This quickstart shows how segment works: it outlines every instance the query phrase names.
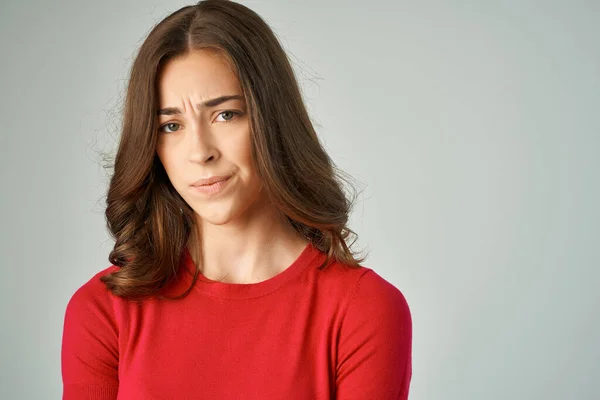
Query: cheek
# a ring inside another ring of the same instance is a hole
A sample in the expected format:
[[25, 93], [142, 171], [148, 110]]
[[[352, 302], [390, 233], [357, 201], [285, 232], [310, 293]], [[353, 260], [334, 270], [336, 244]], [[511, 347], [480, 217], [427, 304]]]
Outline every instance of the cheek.
[[170, 181], [174, 188], [179, 189], [180, 183], [178, 177], [182, 176], [178, 166], [175, 161], [177, 159], [171, 155], [163, 149], [157, 149], [157, 155]]
[[250, 141], [247, 141], [247, 142], [243, 144], [242, 152], [243, 156], [243, 159], [244, 163], [248, 169], [254, 170], [254, 166], [252, 160], [251, 151], [252, 153], [252, 147]]
[[249, 189], [257, 195], [260, 191], [262, 186], [261, 180], [252, 158], [252, 146], [249, 140], [243, 147], [243, 162], [245, 173], [247, 177]]
[[254, 167], [252, 159], [252, 139], [249, 131], [243, 144], [243, 152], [245, 156], [244, 160], [250, 169], [254, 170]]
[[252, 175], [254, 174], [254, 167], [251, 154], [252, 146], [249, 131], [246, 130], [238, 136], [224, 145], [224, 149], [226, 149], [230, 157], [235, 164], [247, 174]]

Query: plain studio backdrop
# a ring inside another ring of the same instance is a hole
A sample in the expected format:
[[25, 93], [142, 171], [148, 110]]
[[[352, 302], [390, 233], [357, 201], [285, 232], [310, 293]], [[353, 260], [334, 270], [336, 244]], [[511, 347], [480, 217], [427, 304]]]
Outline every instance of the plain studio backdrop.
[[[599, 399], [600, 367], [600, 4], [593, 1], [315, 1], [251, 0], [241, 2], [258, 12], [273, 28], [291, 57], [315, 126], [335, 162], [356, 178], [360, 194], [350, 225], [360, 236], [357, 248], [371, 250], [365, 264], [403, 291], [411, 307], [414, 325], [412, 400]], [[4, 1], [0, 7], [1, 169], [1, 269], [0, 390], [1, 399], [57, 399], [61, 396], [60, 351], [64, 311], [71, 294], [97, 271], [109, 266], [107, 258], [113, 242], [106, 231], [103, 210], [108, 177], [100, 155], [115, 149], [127, 75], [132, 59], [153, 24], [187, 3], [176, 1], [35, 1]]]

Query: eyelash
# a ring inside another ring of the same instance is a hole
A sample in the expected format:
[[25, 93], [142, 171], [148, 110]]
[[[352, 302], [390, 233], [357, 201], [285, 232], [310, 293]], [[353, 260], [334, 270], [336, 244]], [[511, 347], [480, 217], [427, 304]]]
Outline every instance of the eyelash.
[[[232, 110], [225, 110], [216, 115], [218, 116], [225, 113], [231, 113], [235, 116], [231, 118], [233, 119], [221, 121], [218, 122], [224, 123], [222, 122], [227, 123], [232, 122], [243, 113], [238, 111]], [[181, 125], [176, 122], [169, 122], [162, 124], [158, 129], [160, 133], [175, 133], [173, 132], [163, 132], [163, 128], [167, 126], [167, 125], [174, 124]]]

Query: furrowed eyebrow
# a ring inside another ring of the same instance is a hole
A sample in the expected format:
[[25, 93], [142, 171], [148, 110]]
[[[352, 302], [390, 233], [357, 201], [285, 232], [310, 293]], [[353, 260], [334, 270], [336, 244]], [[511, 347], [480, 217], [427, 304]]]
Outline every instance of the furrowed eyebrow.
[[[241, 95], [226, 95], [207, 100], [195, 106], [199, 109], [202, 109], [215, 107], [227, 101], [234, 100], [242, 100], [245, 98]], [[175, 107], [170, 107], [162, 109], [157, 111], [157, 115], [176, 115], [182, 113], [180, 109]]]

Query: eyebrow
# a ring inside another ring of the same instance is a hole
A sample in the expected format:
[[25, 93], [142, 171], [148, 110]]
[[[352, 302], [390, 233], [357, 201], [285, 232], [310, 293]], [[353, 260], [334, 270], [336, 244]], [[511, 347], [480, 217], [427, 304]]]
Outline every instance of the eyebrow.
[[[225, 102], [232, 100], [242, 100], [245, 98], [241, 95], [224, 95], [211, 99], [207, 100], [195, 106], [199, 109], [210, 108], [215, 107]], [[157, 110], [157, 115], [176, 115], [182, 113], [180, 109], [175, 107], [169, 107]]]

